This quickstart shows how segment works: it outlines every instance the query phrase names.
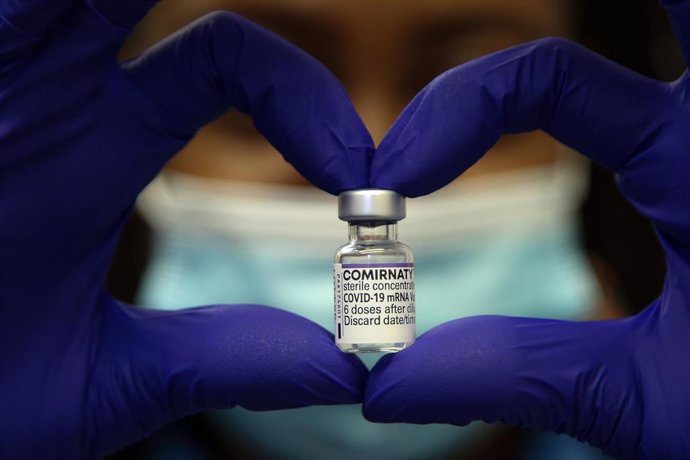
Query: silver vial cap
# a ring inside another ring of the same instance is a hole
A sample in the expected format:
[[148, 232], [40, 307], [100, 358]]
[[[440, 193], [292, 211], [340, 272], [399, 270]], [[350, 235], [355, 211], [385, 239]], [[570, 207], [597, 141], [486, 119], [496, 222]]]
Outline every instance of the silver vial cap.
[[393, 191], [380, 189], [359, 189], [357, 190], [352, 190], [341, 193], [338, 198], [338, 213], [340, 219], [348, 222], [365, 221], [399, 221], [406, 217], [405, 197]]

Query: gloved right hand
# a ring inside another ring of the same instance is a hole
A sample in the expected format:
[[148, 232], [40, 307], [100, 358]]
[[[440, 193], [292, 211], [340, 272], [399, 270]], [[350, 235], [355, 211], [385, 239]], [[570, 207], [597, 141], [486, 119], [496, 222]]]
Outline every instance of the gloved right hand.
[[[372, 186], [392, 189], [408, 196], [425, 195], [445, 185], [475, 162], [504, 133], [542, 129], [615, 172], [621, 192], [653, 223], [666, 254], [668, 272], [661, 296], [637, 316], [616, 321], [580, 322], [498, 316], [481, 316], [450, 321], [425, 333], [412, 347], [380, 360], [369, 375], [363, 414], [372, 421], [393, 422], [467, 424], [476, 419], [566, 433], [623, 459], [650, 458], [666, 460], [690, 458], [690, 76], [687, 71], [675, 82], [665, 83], [645, 78], [610, 62], [581, 47], [561, 39], [546, 39], [498, 52], [443, 73], [416, 96], [385, 137], [372, 162]], [[667, 0], [666, 5], [686, 59], [690, 64], [690, 0]]]
[[360, 402], [367, 371], [356, 357], [339, 352], [329, 332], [301, 317], [273, 308], [250, 305], [217, 306], [165, 313], [117, 303], [104, 289], [104, 279], [118, 234], [140, 190], [157, 174], [167, 160], [191, 139], [196, 130], [232, 106], [248, 113], [264, 136], [310, 181], [332, 193], [367, 185], [369, 155], [373, 150], [372, 141], [339, 83], [325, 68], [303, 52], [248, 21], [225, 12], [206, 16], [125, 65], [117, 63], [117, 51], [131, 28], [152, 4], [153, 0], [1, 0], [0, 5], [0, 189], [0, 456], [9, 458], [84, 457], [101, 456], [141, 437], [171, 420], [201, 411], [239, 406], [254, 410]]

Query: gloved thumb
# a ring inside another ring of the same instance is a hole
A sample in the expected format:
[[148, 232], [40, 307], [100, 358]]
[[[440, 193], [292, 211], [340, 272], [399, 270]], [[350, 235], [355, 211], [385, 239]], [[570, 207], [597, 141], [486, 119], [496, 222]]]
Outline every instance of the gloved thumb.
[[94, 375], [90, 387], [90, 418], [88, 429], [92, 430], [90, 452], [104, 454], [143, 437], [155, 429], [175, 419], [206, 410], [228, 408], [238, 405], [251, 410], [267, 410], [300, 407], [317, 404], [340, 404], [361, 402], [367, 369], [358, 358], [341, 352], [334, 346], [331, 334], [313, 322], [293, 314], [273, 308], [253, 305], [215, 306], [171, 312], [164, 312], [119, 305], [112, 301], [107, 309], [100, 349], [97, 354]]
[[633, 360], [636, 319], [602, 322], [572, 322], [542, 319], [493, 316], [481, 316], [456, 320], [436, 327], [419, 338], [415, 345], [394, 356], [385, 357], [372, 370], [366, 388], [364, 414], [368, 420], [379, 422], [440, 423], [465, 425], [477, 419], [567, 434], [601, 448], [606, 452], [628, 453], [625, 458], [635, 458], [635, 446], [629, 440], [640, 439], [640, 405], [636, 404], [639, 380]]

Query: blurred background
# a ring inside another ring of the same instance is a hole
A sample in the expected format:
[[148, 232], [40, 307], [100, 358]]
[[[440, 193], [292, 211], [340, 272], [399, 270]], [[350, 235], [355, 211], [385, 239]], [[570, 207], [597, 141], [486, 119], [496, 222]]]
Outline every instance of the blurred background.
[[[430, 196], [408, 201], [408, 218], [400, 223], [400, 237], [416, 254], [418, 333], [453, 318], [481, 314], [503, 314], [571, 319], [608, 319], [637, 313], [659, 293], [664, 275], [663, 257], [652, 230], [619, 195], [612, 174], [590, 164], [542, 132], [504, 136], [489, 153], [458, 180]], [[202, 130], [143, 193], [121, 239], [109, 276], [110, 291], [120, 300], [167, 310], [214, 303], [262, 303], [293, 311], [332, 329], [331, 256], [346, 239], [346, 224], [337, 220], [335, 199], [309, 185], [254, 129], [248, 117], [232, 110]], [[132, 33], [120, 56], [129, 59], [207, 12], [229, 10], [263, 26], [305, 50], [331, 70], [345, 86], [376, 143], [415, 94], [439, 73], [485, 54], [545, 36], [564, 36], [643, 74], [663, 80], [676, 79], [685, 67], [664, 12], [657, 1], [477, 0], [376, 1], [354, 0], [168, 0], [158, 3]], [[256, 413], [237, 409], [193, 416], [170, 425], [111, 457], [115, 459], [422, 459], [596, 459], [605, 457], [596, 450], [566, 437], [477, 422], [467, 427], [368, 424], [357, 405]], [[370, 355], [363, 358], [370, 367], [380, 356]]]

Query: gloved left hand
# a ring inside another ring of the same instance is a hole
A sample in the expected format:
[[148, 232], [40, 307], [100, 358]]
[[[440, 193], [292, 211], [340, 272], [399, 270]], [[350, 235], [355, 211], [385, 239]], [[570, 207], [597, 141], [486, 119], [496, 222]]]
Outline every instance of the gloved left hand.
[[303, 318], [272, 308], [247, 305], [210, 307], [177, 312], [158, 312], [122, 305], [113, 300], [102, 285], [115, 242], [139, 192], [199, 128], [232, 106], [251, 114], [256, 127], [309, 181], [332, 193], [366, 185], [372, 141], [339, 83], [326, 69], [306, 54], [242, 18], [226, 13], [210, 14], [124, 66], [117, 62], [117, 51], [130, 29], [154, 2], [150, 0], [3, 0], [0, 4], [0, 61], [1, 233], [0, 456], [18, 458], [99, 456], [141, 437], [172, 419], [204, 410], [237, 406], [258, 410], [361, 401], [366, 369], [357, 358], [338, 351], [329, 332]]
[[[372, 186], [396, 190], [408, 196], [418, 196], [440, 188], [475, 162], [504, 133], [541, 129], [615, 172], [622, 194], [653, 224], [666, 254], [668, 272], [661, 295], [636, 317], [600, 322], [579, 322], [499, 316], [481, 316], [455, 320], [430, 329], [410, 348], [380, 360], [372, 370], [366, 386], [364, 413], [372, 421], [467, 424], [478, 419], [568, 434], [623, 459], [690, 459], [690, 176], [690, 75], [687, 70], [679, 79], [668, 84], [640, 76], [564, 39], [544, 39], [488, 55], [442, 74], [417, 95], [384, 138], [372, 163]], [[690, 64], [690, 0], [664, 0], [686, 60]]]

